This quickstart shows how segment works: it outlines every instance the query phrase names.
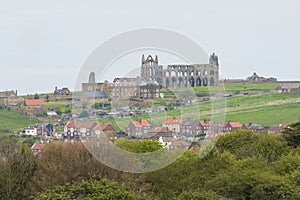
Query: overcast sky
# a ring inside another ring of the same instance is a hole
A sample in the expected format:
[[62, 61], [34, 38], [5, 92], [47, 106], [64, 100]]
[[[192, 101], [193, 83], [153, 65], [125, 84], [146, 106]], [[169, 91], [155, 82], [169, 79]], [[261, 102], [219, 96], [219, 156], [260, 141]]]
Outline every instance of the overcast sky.
[[[179, 1], [171, 0], [133, 1], [129, 0], [121, 1], [110, 0], [110, 1], [67, 0], [53, 1], [0, 1], [0, 91], [7, 90], [17, 90], [22, 94], [53, 91], [55, 86], [62, 87], [66, 86], [73, 90], [76, 78], [83, 63], [90, 53], [103, 42], [117, 34], [134, 29], [148, 27], [167, 28], [186, 35], [202, 46], [209, 54], [213, 52], [218, 53], [222, 78], [245, 78], [256, 72], [263, 77], [276, 77], [280, 80], [300, 80], [300, 11], [300, 1], [281, 0], [283, 1], [269, 0], [265, 1], [261, 0], [243, 1], [239, 0]], [[139, 65], [141, 57], [137, 56], [134, 60], [128, 59], [119, 66], [123, 68], [128, 66]], [[175, 61], [161, 55], [160, 60], [164, 65]], [[108, 80], [112, 74], [107, 76]]]

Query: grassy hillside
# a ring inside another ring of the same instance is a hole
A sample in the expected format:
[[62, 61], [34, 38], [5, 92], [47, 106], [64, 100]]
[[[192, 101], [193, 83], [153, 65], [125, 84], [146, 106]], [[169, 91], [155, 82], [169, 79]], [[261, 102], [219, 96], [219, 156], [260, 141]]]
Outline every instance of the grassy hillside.
[[[237, 121], [243, 123], [248, 123], [250, 122], [260, 124], [266, 126], [270, 126], [277, 125], [281, 123], [291, 123], [296, 122], [300, 120], [300, 95], [296, 94], [282, 94], [251, 95], [247, 96], [241, 95], [229, 98], [216, 101], [217, 104], [220, 101], [226, 101], [226, 114], [225, 121]], [[198, 105], [185, 106], [183, 113], [186, 117], [194, 118], [207, 119], [209, 120], [211, 117], [211, 102], [206, 102]], [[162, 112], [138, 116], [139, 118], [143, 118], [150, 119], [151, 123], [159, 125], [167, 119], [174, 116], [181, 117], [181, 109], [177, 108], [166, 112]], [[116, 119], [117, 123], [113, 121], [113, 125], [117, 124], [122, 127], [126, 127], [130, 119]]]
[[[278, 83], [268, 83], [258, 84], [246, 83], [244, 84], [234, 84], [221, 86], [201, 87], [197, 87], [193, 88], [193, 92], [196, 94], [201, 93], [205, 95], [209, 95], [209, 91], [211, 91], [218, 92], [216, 91], [231, 93], [247, 92], [254, 93], [259, 93], [259, 92], [275, 90], [278, 85]], [[175, 98], [175, 96], [172, 90], [163, 90], [162, 93], [164, 93], [164, 97], [169, 98]], [[182, 90], [183, 89], [178, 89], [180, 90], [176, 91], [180, 93]]]
[[24, 115], [22, 115], [14, 111], [10, 110], [0, 110], [0, 133], [11, 132], [15, 131], [28, 126], [28, 125], [37, 123], [38, 121], [31, 119]]
[[[276, 125], [282, 123], [287, 123], [296, 122], [300, 120], [300, 95], [294, 94], [268, 94], [266, 95], [240, 96], [238, 96], [226, 99], [226, 121], [238, 121], [244, 123], [250, 123], [248, 122], [257, 123], [266, 126], [271, 126]], [[207, 102], [199, 106], [200, 114], [200, 119], [209, 119], [211, 114], [211, 103]], [[188, 109], [188, 113], [192, 115], [193, 111], [198, 108], [194, 105]]]

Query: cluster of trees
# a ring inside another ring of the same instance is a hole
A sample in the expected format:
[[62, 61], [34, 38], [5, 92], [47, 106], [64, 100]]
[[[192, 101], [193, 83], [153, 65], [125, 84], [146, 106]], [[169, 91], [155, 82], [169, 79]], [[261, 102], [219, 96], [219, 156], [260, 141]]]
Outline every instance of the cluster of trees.
[[[117, 171], [106, 166], [95, 159], [85, 148], [81, 143], [53, 143], [46, 146], [41, 157], [35, 157], [28, 145], [8, 140], [2, 140], [0, 144], [0, 199], [27, 199], [31, 198], [40, 199], [164, 199], [300, 199], [300, 153], [299, 149], [300, 141], [300, 123], [295, 123], [286, 128], [281, 135], [263, 135], [246, 131], [239, 131], [221, 136], [212, 150], [203, 158], [199, 159], [199, 152], [193, 151], [187, 151], [174, 163], [160, 170], [141, 174], [134, 174]], [[116, 142], [119, 147], [129, 151], [141, 153], [150, 152], [161, 148], [160, 143], [153, 141], [130, 141], [123, 139]]]
[[29, 183], [34, 174], [37, 164], [36, 159], [31, 150], [26, 144], [17, 145], [9, 141], [2, 142], [1, 150], [0, 173], [0, 199], [26, 199], [30, 195], [29, 188]]

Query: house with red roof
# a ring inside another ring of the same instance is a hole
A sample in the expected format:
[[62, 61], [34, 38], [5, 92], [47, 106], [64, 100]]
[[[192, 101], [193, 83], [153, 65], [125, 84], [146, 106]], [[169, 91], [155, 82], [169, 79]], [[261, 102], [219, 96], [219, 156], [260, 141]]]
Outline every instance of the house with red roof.
[[43, 149], [47, 144], [41, 143], [34, 143], [31, 148], [34, 154], [34, 155], [38, 155], [41, 154]]
[[190, 145], [187, 141], [183, 140], [175, 140], [171, 142], [168, 147], [170, 149], [175, 149], [180, 148], [186, 150], [190, 147]]
[[126, 128], [126, 131], [128, 135], [136, 136], [138, 137], [142, 137], [146, 135], [150, 129], [151, 128], [150, 124], [147, 120], [143, 119], [139, 119], [141, 120], [131, 121], [129, 124]]
[[167, 128], [171, 130], [175, 133], [179, 133], [180, 131], [180, 126], [182, 122], [182, 119], [174, 117], [172, 118], [171, 118], [165, 121], [162, 125], [164, 127], [169, 127]]
[[288, 127], [288, 124], [278, 124], [280, 125], [270, 127], [267, 131], [270, 135], [271, 134], [281, 133], [281, 132], [284, 128]]
[[92, 136], [94, 128], [97, 126], [97, 123], [88, 121], [79, 121], [71, 120], [65, 125], [64, 130], [63, 138], [66, 139], [79, 139], [88, 137]]
[[115, 133], [115, 130], [111, 124], [98, 124], [93, 130], [93, 134], [97, 136], [98, 135], [103, 134], [103, 133], [108, 131], [114, 133]]
[[44, 106], [45, 104], [45, 103], [44, 99], [32, 99], [28, 100], [25, 100], [25, 106], [30, 106], [28, 107], [37, 106]]
[[232, 132], [242, 129], [247, 129], [247, 126], [243, 124], [242, 124], [239, 122], [225, 122], [222, 126], [221, 124], [221, 128], [222, 132]]
[[202, 132], [206, 134], [219, 133], [219, 124], [216, 123], [216, 122], [204, 120], [205, 121], [202, 121], [200, 122], [202, 130]]
[[173, 139], [174, 135], [174, 132], [167, 127], [155, 127], [151, 128], [148, 132], [148, 138], [151, 139], [159, 139], [161, 137], [172, 137]]
[[195, 119], [186, 119], [185, 121], [184, 119], [180, 125], [180, 133], [184, 135], [194, 135], [199, 134], [203, 132], [203, 128], [199, 120]]
[[247, 126], [247, 129], [253, 131], [251, 132], [262, 133], [266, 132], [266, 130], [262, 125], [249, 123]]
[[29, 115], [33, 116], [42, 115], [44, 111], [45, 102], [44, 99], [31, 99], [29, 100], [25, 100], [24, 104], [25, 108], [26, 114]]

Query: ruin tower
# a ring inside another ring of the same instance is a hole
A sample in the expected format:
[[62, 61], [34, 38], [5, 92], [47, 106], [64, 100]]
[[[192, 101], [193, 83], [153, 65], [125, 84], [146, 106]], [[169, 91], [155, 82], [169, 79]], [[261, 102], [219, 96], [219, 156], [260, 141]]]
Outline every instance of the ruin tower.
[[89, 76], [89, 82], [90, 84], [94, 84], [95, 82], [95, 73], [93, 72], [91, 72]]
[[145, 59], [144, 55], [142, 55], [141, 75], [141, 77], [148, 81], [155, 81], [159, 84], [162, 84], [163, 68], [163, 66], [158, 64], [158, 57], [156, 54], [155, 59], [150, 55]]
[[218, 67], [219, 67], [218, 58], [218, 57], [214, 52], [211, 56], [210, 54], [209, 63], [209, 64], [216, 65]]

